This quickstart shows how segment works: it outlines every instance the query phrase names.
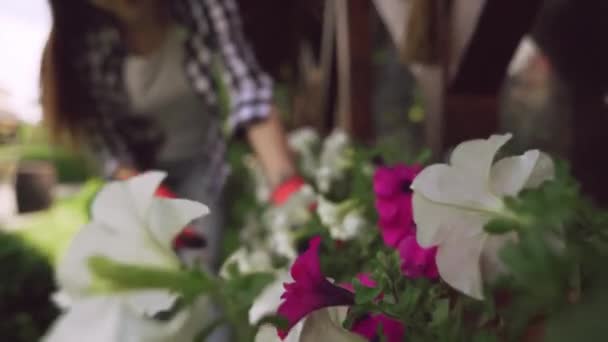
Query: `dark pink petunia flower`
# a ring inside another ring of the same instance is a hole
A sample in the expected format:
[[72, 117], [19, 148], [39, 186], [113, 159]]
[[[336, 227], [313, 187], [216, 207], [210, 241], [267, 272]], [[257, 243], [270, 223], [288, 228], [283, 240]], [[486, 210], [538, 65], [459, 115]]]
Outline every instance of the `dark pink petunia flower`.
[[398, 249], [402, 261], [401, 268], [404, 275], [411, 278], [420, 278], [437, 279], [439, 275], [436, 260], [437, 247], [425, 248], [421, 247], [416, 240], [416, 237], [414, 235], [405, 237], [399, 244]]
[[388, 246], [396, 248], [401, 240], [405, 237], [414, 233], [413, 227], [412, 196], [413, 192], [410, 188], [412, 182], [421, 169], [419, 166], [413, 166], [398, 165], [394, 166], [382, 166], [377, 168], [374, 174], [373, 180], [374, 192], [376, 196], [375, 202], [379, 217], [379, 224], [384, 242]]
[[369, 315], [357, 321], [352, 328], [351, 331], [366, 338], [370, 341], [374, 341], [378, 334], [379, 327], [381, 326], [382, 332], [385, 337], [387, 342], [404, 342], [405, 328], [401, 322], [397, 320], [381, 314], [375, 314], [373, 315]]
[[280, 337], [285, 338], [291, 328], [295, 325], [302, 319], [314, 311], [324, 308], [333, 306], [354, 305], [354, 294], [345, 289], [335, 285], [328, 281], [321, 271], [319, 257], [319, 249], [321, 241], [320, 237], [316, 237], [310, 240], [308, 250], [299, 256], [291, 267], [291, 274], [294, 282], [285, 284], [285, 291], [282, 296], [283, 301], [276, 312], [280, 315], [288, 320], [288, 329], [278, 331]]
[[398, 250], [402, 261], [401, 270], [407, 277], [414, 278], [424, 277], [432, 279], [439, 277], [435, 260], [436, 248], [430, 248], [426, 249], [419, 246], [415, 237], [415, 225], [413, 219], [412, 197], [413, 193], [410, 187], [412, 182], [421, 169], [417, 166], [396, 165], [394, 166], [382, 166], [377, 168], [374, 175], [374, 191], [376, 195], [376, 206], [379, 218], [379, 225], [383, 239], [386, 245]]

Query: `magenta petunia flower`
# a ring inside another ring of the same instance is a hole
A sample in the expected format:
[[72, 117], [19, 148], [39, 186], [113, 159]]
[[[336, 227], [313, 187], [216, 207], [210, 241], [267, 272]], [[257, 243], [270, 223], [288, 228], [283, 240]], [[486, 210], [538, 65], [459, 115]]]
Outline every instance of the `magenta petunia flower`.
[[376, 195], [376, 206], [378, 213], [381, 232], [385, 245], [398, 249], [402, 262], [401, 268], [404, 275], [413, 278], [425, 277], [431, 279], [435, 279], [439, 276], [435, 260], [436, 248], [425, 249], [418, 245], [415, 236], [415, 225], [413, 219], [412, 196], [411, 184], [421, 168], [417, 166], [396, 165], [391, 167], [384, 166], [377, 168], [374, 177], [374, 191]]
[[[285, 292], [282, 296], [283, 301], [276, 312], [288, 320], [288, 329], [277, 331], [282, 340], [286, 337], [293, 326], [314, 311], [331, 306], [349, 306], [354, 304], [354, 297], [352, 285], [347, 283], [341, 287], [335, 285], [328, 281], [322, 273], [318, 254], [321, 240], [318, 236], [310, 240], [308, 249], [296, 259], [291, 269], [291, 274], [295, 282], [285, 284]], [[388, 342], [394, 342], [403, 341], [405, 329], [401, 322], [381, 314], [375, 314], [366, 316], [356, 322], [351, 331], [372, 341], [377, 335], [378, 329], [381, 325], [383, 334], [387, 337]], [[366, 274], [359, 274], [358, 278], [365, 287], [375, 287], [377, 283]]]
[[373, 342], [377, 338], [379, 327], [381, 326], [383, 334], [388, 342], [401, 342], [404, 340], [405, 328], [401, 322], [397, 320], [381, 314], [377, 314], [373, 315], [369, 315], [358, 320], [352, 327], [351, 331]]
[[[385, 244], [390, 247], [396, 248], [401, 240], [405, 237], [411, 235], [415, 235], [415, 225], [412, 219], [413, 215], [412, 211], [411, 198], [404, 196], [399, 196], [390, 202], [386, 200], [376, 199], [376, 205], [378, 208], [380, 219], [378, 223], [381, 230], [382, 237]], [[389, 217], [381, 213], [382, 210], [387, 211], [387, 208], [395, 212], [393, 215]]]
[[281, 297], [283, 300], [276, 313], [288, 320], [288, 329], [278, 331], [279, 335], [282, 339], [286, 337], [290, 329], [295, 325], [303, 318], [314, 311], [324, 308], [333, 306], [354, 305], [354, 294], [345, 289], [335, 285], [328, 281], [322, 273], [320, 268], [319, 249], [321, 241], [320, 237], [315, 237], [309, 241], [309, 246], [307, 250], [297, 258], [291, 268], [291, 274], [294, 282], [285, 284], [285, 292]]
[[411, 184], [421, 168], [418, 166], [394, 165], [396, 166], [382, 166], [377, 168], [374, 174], [373, 181], [374, 190], [376, 197], [375, 202], [379, 217], [379, 225], [381, 229], [381, 233], [385, 244], [391, 247], [396, 248], [401, 240], [405, 237], [414, 233], [413, 225], [412, 196]]
[[406, 237], [399, 243], [398, 250], [402, 261], [401, 268], [404, 275], [411, 278], [421, 278], [436, 279], [439, 275], [436, 260], [437, 247], [424, 248], [419, 245], [414, 234]]

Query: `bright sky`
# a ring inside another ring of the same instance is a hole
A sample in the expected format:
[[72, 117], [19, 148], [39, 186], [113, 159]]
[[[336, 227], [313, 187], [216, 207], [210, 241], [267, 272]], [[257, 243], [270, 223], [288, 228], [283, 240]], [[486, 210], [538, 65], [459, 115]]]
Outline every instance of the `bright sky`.
[[51, 21], [47, 0], [2, 0], [0, 4], [0, 88], [6, 90], [12, 95], [10, 100], [18, 116], [22, 119], [29, 122], [37, 122], [40, 117], [40, 111], [35, 105], [39, 96], [38, 85], [39, 67], [42, 50], [50, 29]]

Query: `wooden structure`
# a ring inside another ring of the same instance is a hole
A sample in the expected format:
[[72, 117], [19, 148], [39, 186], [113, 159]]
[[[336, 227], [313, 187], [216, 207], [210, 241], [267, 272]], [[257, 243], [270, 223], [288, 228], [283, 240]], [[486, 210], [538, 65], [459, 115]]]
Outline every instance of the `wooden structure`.
[[[605, 131], [608, 126], [608, 108], [605, 97], [608, 90], [608, 69], [604, 65], [608, 59], [608, 47], [604, 42], [608, 24], [604, 19], [608, 13], [608, 3], [604, 0], [510, 0], [425, 0], [435, 4], [432, 18], [437, 25], [436, 43], [440, 56], [440, 62], [433, 65], [425, 65], [413, 69], [427, 95], [426, 142], [440, 158], [450, 147], [466, 139], [486, 137], [499, 130], [499, 95], [510, 62], [523, 36], [532, 34], [570, 90], [572, 121], [572, 147], [569, 153], [575, 175], [582, 182], [584, 190], [601, 203], [608, 204], [608, 181], [604, 180], [608, 172], [608, 158], [604, 158]], [[317, 9], [342, 3], [343, 16], [336, 16], [335, 67], [329, 71], [330, 99], [338, 98], [323, 115], [332, 119], [317, 121], [317, 128], [325, 131], [332, 126], [341, 126], [361, 141], [372, 141], [374, 132], [370, 101], [372, 92], [371, 57], [372, 51], [371, 22], [375, 16], [372, 0], [318, 0], [308, 3]], [[466, 40], [453, 36], [461, 23], [471, 23], [472, 27], [464, 28]], [[321, 46], [321, 29], [314, 31], [313, 46]], [[393, 0], [412, 4], [423, 0]], [[322, 15], [318, 15], [318, 24], [322, 26]], [[474, 7], [467, 11], [463, 6]], [[343, 55], [347, 51], [346, 63]], [[242, 1], [244, 8], [248, 2]], [[276, 9], [271, 12], [276, 17]]]
[[[604, 34], [608, 33], [608, 22], [604, 20], [608, 12], [608, 2], [601, 0], [586, 0], [582, 1], [564, 0], [547, 1], [535, 0], [485, 0], [470, 41], [455, 69], [451, 70], [449, 60], [454, 51], [453, 40], [448, 31], [456, 29], [450, 25], [451, 16], [441, 11], [441, 6], [436, 6], [440, 13], [434, 13], [440, 20], [438, 41], [443, 57], [443, 62], [434, 67], [422, 68], [418, 75], [427, 91], [427, 144], [440, 156], [449, 148], [466, 139], [483, 138], [499, 130], [499, 94], [510, 62], [523, 36], [531, 33], [553, 65], [557, 73], [565, 82], [569, 90], [571, 100], [572, 146], [568, 154], [574, 174], [581, 183], [584, 191], [600, 204], [608, 205], [608, 159], [605, 155], [606, 131], [608, 124], [608, 69], [604, 65], [608, 59], [608, 47], [604, 42]], [[452, 6], [459, 1], [466, 5], [468, 0], [452, 0]], [[445, 0], [427, 0], [441, 3]]]

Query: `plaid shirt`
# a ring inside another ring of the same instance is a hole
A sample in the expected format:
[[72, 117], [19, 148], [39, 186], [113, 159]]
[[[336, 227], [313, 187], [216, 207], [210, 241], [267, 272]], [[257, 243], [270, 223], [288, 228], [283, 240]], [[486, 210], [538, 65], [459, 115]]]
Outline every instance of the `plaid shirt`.
[[[272, 97], [272, 80], [260, 69], [253, 52], [243, 33], [238, 9], [235, 0], [171, 0], [172, 12], [175, 22], [187, 30], [188, 34], [185, 45], [184, 71], [193, 88], [203, 99], [213, 114], [201, 113], [201, 115], [213, 115], [210, 126], [205, 128], [206, 144], [201, 147], [200, 155], [206, 158], [207, 169], [201, 176], [209, 193], [219, 193], [227, 173], [225, 161], [225, 142], [217, 102], [217, 91], [219, 87], [212, 75], [212, 68], [217, 56], [223, 65], [224, 82], [230, 92], [230, 114], [227, 121], [232, 131], [237, 130], [254, 120], [264, 119], [269, 114]], [[90, 102], [94, 104], [95, 114], [87, 127], [92, 148], [104, 161], [105, 173], [113, 173], [118, 165], [128, 165], [144, 169], [154, 166], [154, 153], [162, 141], [162, 129], [129, 114], [129, 103], [122, 74], [126, 50], [116, 25], [102, 24], [86, 34], [81, 54], [76, 61], [83, 86], [90, 90]]]

